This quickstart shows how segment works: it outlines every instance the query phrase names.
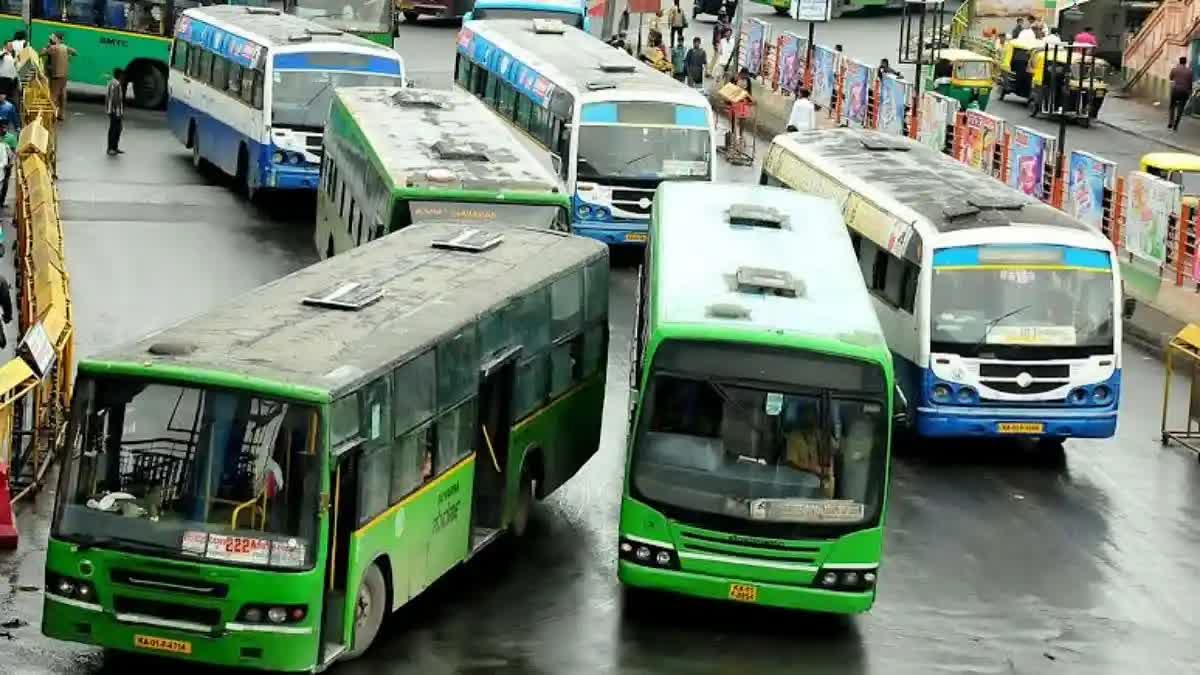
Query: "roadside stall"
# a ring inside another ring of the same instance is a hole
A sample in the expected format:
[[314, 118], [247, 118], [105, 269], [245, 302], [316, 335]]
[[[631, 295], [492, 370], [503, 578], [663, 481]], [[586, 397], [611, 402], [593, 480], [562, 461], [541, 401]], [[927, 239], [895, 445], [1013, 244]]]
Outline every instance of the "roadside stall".
[[[1190, 323], [1178, 333], [1168, 344], [1165, 356], [1166, 375], [1164, 389], [1162, 418], [1160, 427], [1162, 444], [1168, 445], [1173, 441], [1196, 453], [1200, 460], [1200, 325]], [[1171, 406], [1171, 390], [1172, 380], [1177, 368], [1179, 372], [1187, 375], [1189, 380], [1189, 396], [1185, 426], [1181, 428], [1168, 428], [1169, 411]]]

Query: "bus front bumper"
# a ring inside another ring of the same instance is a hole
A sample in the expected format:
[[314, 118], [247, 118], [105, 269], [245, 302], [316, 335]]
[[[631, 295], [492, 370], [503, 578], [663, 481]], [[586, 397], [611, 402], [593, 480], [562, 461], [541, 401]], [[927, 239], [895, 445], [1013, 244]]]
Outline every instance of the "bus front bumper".
[[576, 220], [572, 225], [572, 233], [581, 236], [592, 238], [610, 245], [645, 245], [648, 240], [648, 224], [644, 222], [616, 221], [594, 222]]
[[657, 590], [721, 601], [734, 602], [730, 597], [730, 584], [743, 584], [757, 588], [757, 598], [754, 604], [789, 609], [844, 614], [856, 614], [868, 611], [874, 603], [876, 592], [841, 592], [809, 587], [743, 581], [738, 579], [644, 566], [622, 560], [618, 560], [618, 578], [622, 583], [632, 587]]
[[263, 188], [277, 190], [293, 190], [314, 191], [318, 189], [320, 178], [318, 167], [308, 167], [279, 165], [273, 164], [265, 169], [261, 184]]
[[1000, 408], [979, 408], [944, 406], [923, 406], [919, 408], [916, 423], [916, 434], [926, 437], [1014, 437], [1037, 438], [1110, 438], [1115, 434], [1117, 419], [1116, 403], [1110, 408]]
[[[203, 633], [118, 621], [114, 615], [96, 606], [47, 594], [44, 599], [42, 633], [50, 638], [93, 645], [143, 655], [172, 658], [211, 665], [273, 671], [298, 672], [311, 672], [314, 668], [317, 652], [317, 628], [313, 626], [285, 627], [226, 624], [225, 629], [212, 633]], [[144, 646], [134, 646], [138, 641]]]

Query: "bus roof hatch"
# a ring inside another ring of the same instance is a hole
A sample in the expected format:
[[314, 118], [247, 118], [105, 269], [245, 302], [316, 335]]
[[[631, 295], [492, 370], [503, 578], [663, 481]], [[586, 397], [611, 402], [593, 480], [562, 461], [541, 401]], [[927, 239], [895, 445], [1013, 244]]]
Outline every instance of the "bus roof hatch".
[[633, 73], [635, 70], [635, 63], [623, 62], [609, 61], [600, 63], [600, 69], [606, 73]]
[[343, 282], [312, 295], [302, 298], [302, 303], [310, 306], [353, 311], [359, 310], [377, 301], [383, 297], [383, 289], [358, 282]]
[[789, 220], [788, 216], [780, 210], [765, 205], [749, 204], [732, 204], [727, 210], [727, 216], [731, 225], [767, 228], [772, 229], [786, 229]]
[[750, 293], [768, 293], [779, 296], [793, 298], [803, 295], [803, 285], [802, 281], [797, 280], [787, 271], [764, 268], [746, 267], [739, 267], [735, 276], [736, 285], [739, 292]]
[[392, 101], [398, 105], [405, 106], [444, 109], [449, 109], [449, 104], [444, 96], [440, 96], [428, 90], [418, 90], [410, 88], [397, 90], [391, 97]]
[[562, 35], [565, 31], [565, 24], [561, 21], [556, 19], [538, 18], [534, 18], [532, 21], [534, 32], [538, 34], [555, 34]]
[[443, 238], [434, 239], [431, 244], [432, 248], [478, 253], [487, 251], [499, 245], [503, 240], [503, 234], [477, 228], [467, 228], [456, 234], [452, 234]]

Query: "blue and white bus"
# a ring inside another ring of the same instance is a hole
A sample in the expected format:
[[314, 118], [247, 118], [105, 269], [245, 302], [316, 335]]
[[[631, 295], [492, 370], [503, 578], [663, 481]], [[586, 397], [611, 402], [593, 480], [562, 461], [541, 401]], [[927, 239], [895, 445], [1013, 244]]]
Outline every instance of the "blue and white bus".
[[716, 168], [715, 114], [704, 94], [658, 72], [629, 55], [558, 21], [500, 19], [465, 22], [459, 34], [455, 77], [457, 86], [484, 100], [498, 114], [546, 151], [572, 194], [574, 232], [612, 244], [645, 243], [655, 189], [664, 179], [714, 181]]
[[862, 130], [834, 129], [781, 135], [774, 140], [764, 160], [762, 182], [835, 199], [843, 208], [843, 215], [895, 363], [895, 371], [919, 435], [953, 437], [1023, 436], [1056, 444], [1069, 437], [1106, 438], [1115, 434], [1121, 386], [1122, 302], [1118, 260], [1110, 241], [1096, 230], [1061, 211], [912, 140]]
[[591, 23], [586, 4], [583, 0], [476, 0], [473, 10], [464, 15], [463, 21], [502, 19], [522, 19], [529, 20], [536, 18], [557, 20], [590, 33]]
[[261, 189], [316, 191], [319, 180], [322, 134], [335, 87], [404, 85], [404, 65], [397, 53], [361, 38], [268, 8], [241, 6], [212, 6], [186, 10], [176, 23], [169, 78], [168, 123], [175, 136], [191, 150], [194, 164], [210, 163], [234, 178], [250, 197]]

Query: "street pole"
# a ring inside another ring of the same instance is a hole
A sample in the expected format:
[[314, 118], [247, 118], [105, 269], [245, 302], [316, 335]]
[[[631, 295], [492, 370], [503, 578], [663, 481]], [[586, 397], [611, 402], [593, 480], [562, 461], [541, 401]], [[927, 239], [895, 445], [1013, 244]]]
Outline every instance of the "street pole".
[[606, 41], [612, 37], [614, 30], [614, 24], [617, 14], [616, 10], [617, 0], [606, 0], [605, 5], [605, 12], [601, 32], [601, 38]]
[[[1065, 76], [1059, 78], [1058, 86], [1055, 87], [1057, 99], [1055, 108], [1059, 111], [1058, 154], [1056, 161], [1056, 168], [1057, 182], [1061, 183], [1065, 174], [1066, 115], [1070, 89], [1071, 71], [1071, 59], [1072, 51], [1069, 47], [1067, 51]], [[1060, 45], [1055, 44], [1054, 49], [1054, 60], [1057, 64], [1057, 53]], [[1055, 185], [1056, 189], [1061, 190], [1061, 185]], [[1057, 195], [1051, 197], [1057, 200]]]

